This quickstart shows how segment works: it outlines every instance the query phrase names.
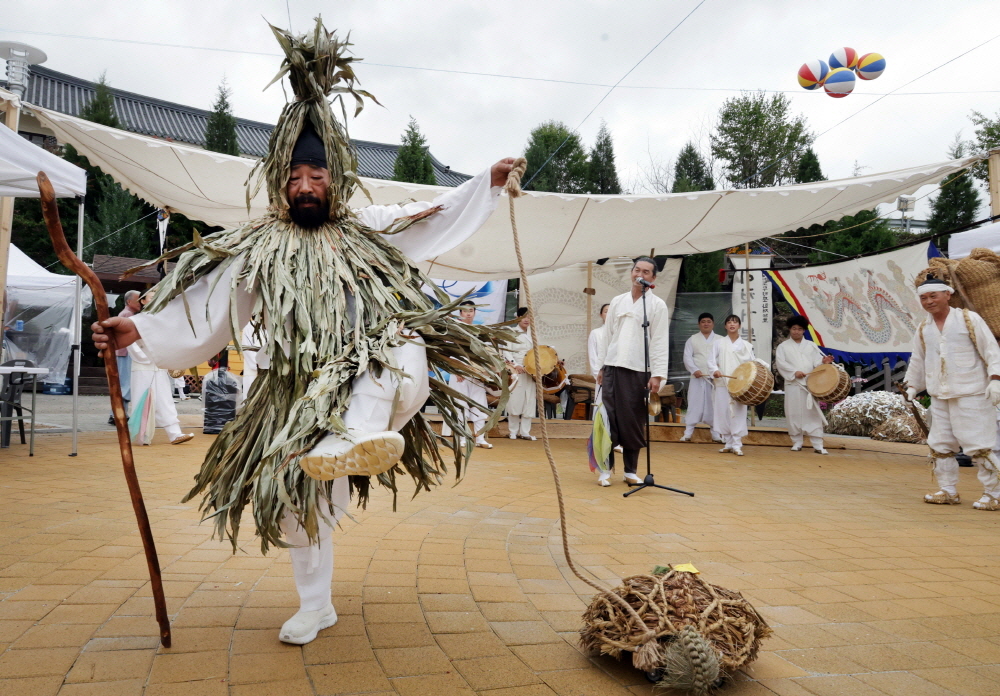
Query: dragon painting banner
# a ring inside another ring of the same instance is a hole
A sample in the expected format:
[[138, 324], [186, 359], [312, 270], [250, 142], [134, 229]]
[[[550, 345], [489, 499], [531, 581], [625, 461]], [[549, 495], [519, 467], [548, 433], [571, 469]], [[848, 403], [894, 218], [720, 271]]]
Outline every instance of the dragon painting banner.
[[915, 276], [928, 266], [928, 257], [940, 255], [932, 243], [927, 242], [891, 252], [833, 264], [767, 272], [774, 284], [796, 311], [808, 318], [810, 338], [827, 353], [849, 362], [877, 363], [887, 356], [892, 362], [908, 359], [916, 329], [924, 314], [915, 290]]

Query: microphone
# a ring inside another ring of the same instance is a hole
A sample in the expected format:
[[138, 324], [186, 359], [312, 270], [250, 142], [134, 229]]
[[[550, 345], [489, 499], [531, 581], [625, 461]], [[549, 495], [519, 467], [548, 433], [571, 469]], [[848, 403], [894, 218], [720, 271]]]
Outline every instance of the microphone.
[[655, 284], [649, 282], [642, 278], [638, 278], [636, 282], [642, 286], [649, 289], [653, 289], [656, 287]]

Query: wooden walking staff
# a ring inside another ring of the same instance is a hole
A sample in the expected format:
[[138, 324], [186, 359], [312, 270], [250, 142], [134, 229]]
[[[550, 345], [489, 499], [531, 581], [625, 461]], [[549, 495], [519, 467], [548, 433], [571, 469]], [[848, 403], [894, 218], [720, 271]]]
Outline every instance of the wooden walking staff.
[[[150, 524], [135, 469], [127, 421], [121, 389], [115, 353], [115, 341], [113, 333], [109, 341], [109, 346], [103, 353], [112, 407], [121, 453], [123, 468], [132, 504], [137, 520], [149, 571], [156, 618], [160, 628], [160, 637], [162, 645], [169, 648], [171, 644], [171, 633], [164, 595], [160, 568]], [[74, 254], [66, 240], [60, 220], [54, 190], [51, 183], [44, 172], [39, 172], [37, 178], [43, 214], [55, 252], [61, 262], [67, 269], [80, 276], [92, 292], [99, 321], [106, 321], [110, 315], [106, 296], [100, 281], [91, 269]]]

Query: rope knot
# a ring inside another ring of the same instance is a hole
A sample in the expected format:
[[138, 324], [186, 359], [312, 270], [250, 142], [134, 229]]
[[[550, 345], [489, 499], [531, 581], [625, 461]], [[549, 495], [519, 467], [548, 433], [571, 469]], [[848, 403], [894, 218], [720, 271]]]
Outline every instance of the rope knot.
[[521, 181], [526, 171], [527, 163], [526, 158], [520, 157], [515, 160], [512, 171], [509, 174], [504, 189], [511, 198], [516, 198], [524, 194], [521, 187]]

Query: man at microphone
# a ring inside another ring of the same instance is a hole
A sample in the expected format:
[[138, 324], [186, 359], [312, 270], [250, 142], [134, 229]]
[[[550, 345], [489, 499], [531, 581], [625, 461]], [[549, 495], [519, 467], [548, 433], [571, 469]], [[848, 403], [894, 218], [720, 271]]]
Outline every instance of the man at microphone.
[[[643, 256], [635, 259], [631, 273], [632, 290], [614, 298], [610, 304], [605, 325], [606, 329], [598, 345], [598, 382], [602, 388], [602, 397], [608, 416], [608, 425], [613, 445], [623, 447], [625, 483], [639, 484], [643, 480], [636, 474], [640, 449], [646, 446], [645, 427], [648, 420], [648, 400], [650, 392], [657, 393], [667, 376], [669, 343], [668, 339], [669, 315], [665, 302], [647, 290], [654, 287], [658, 267], [652, 258]], [[643, 325], [643, 296], [644, 292], [648, 320], [649, 350], [649, 372], [646, 367]], [[601, 475], [600, 485], [606, 485], [611, 471]], [[609, 464], [614, 467], [614, 453]]]

